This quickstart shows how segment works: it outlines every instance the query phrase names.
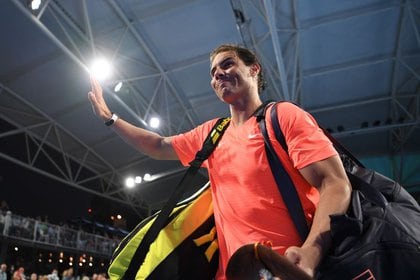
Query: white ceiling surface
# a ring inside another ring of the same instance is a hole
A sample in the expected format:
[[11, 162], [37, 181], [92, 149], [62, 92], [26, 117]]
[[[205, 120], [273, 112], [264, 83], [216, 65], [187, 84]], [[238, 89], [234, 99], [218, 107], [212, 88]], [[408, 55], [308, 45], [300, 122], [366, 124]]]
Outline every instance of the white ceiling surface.
[[[137, 153], [94, 117], [87, 98], [89, 79], [86, 67], [95, 56], [105, 56], [111, 59], [115, 68], [112, 78], [103, 83], [109, 106], [123, 118], [143, 127], [151, 116], [160, 116], [163, 127], [157, 132], [167, 135], [183, 132], [209, 119], [228, 114], [227, 107], [216, 98], [209, 85], [209, 52], [220, 43], [240, 43], [252, 48], [260, 55], [268, 86], [262, 99], [293, 100], [314, 114], [323, 126], [333, 129], [337, 137], [359, 156], [395, 154], [402, 150], [411, 153], [419, 152], [420, 0], [399, 1], [279, 0], [169, 0], [149, 1], [127, 0], [82, 0], [78, 1], [46, 0], [38, 11], [31, 12], [26, 5], [27, 0], [0, 0], [0, 117], [16, 126], [15, 130], [0, 134], [3, 138], [22, 133], [37, 143], [35, 151], [23, 159], [3, 151], [2, 157], [92, 193], [130, 204], [136, 209], [160, 207], [180, 178], [183, 168], [177, 162], [157, 162]], [[158, 177], [155, 181], [142, 185], [140, 190], [126, 191], [122, 184], [126, 174], [141, 175], [147, 172]], [[47, 144], [60, 151], [61, 160], [55, 161], [56, 155], [49, 158], [58, 173], [37, 166], [38, 154], [48, 154]], [[113, 85], [122, 80], [126, 82], [119, 93], [113, 94]], [[83, 177], [77, 165], [88, 171]], [[368, 122], [368, 128], [360, 128], [363, 122]], [[338, 126], [345, 128], [341, 133], [336, 130]], [[374, 127], [373, 121], [381, 121]]]

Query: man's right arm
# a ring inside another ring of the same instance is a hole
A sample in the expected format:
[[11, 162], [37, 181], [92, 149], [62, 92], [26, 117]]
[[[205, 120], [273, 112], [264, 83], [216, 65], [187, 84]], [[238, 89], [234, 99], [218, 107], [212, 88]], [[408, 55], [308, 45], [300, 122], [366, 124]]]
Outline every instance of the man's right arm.
[[125, 141], [134, 147], [139, 151], [155, 159], [168, 160], [177, 160], [178, 158], [177, 154], [172, 146], [172, 137], [163, 137], [155, 133], [135, 126], [120, 118], [112, 125], [112, 129]]
[[[123, 140], [131, 145], [141, 152], [155, 159], [176, 160], [178, 157], [172, 145], [172, 137], [163, 137], [153, 132], [135, 126], [120, 118], [119, 117], [111, 127]], [[112, 114], [103, 97], [103, 92], [101, 87], [97, 80], [91, 77], [91, 82], [92, 90], [87, 94], [92, 105], [93, 110], [96, 116], [105, 122], [111, 118]]]

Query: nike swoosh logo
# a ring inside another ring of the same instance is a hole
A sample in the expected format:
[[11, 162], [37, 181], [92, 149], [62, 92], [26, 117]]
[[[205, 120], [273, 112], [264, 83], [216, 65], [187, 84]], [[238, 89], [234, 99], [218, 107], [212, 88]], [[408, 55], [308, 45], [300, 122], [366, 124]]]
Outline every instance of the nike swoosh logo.
[[259, 134], [249, 134], [248, 137], [250, 139], [255, 138], [259, 136]]

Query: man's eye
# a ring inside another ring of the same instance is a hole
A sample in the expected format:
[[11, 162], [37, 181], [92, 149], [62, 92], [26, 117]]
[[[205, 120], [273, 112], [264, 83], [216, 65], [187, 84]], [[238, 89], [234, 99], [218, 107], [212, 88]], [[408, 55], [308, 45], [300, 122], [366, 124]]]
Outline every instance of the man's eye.
[[222, 67], [224, 69], [226, 69], [232, 66], [234, 64], [231, 62], [227, 62], [223, 64]]

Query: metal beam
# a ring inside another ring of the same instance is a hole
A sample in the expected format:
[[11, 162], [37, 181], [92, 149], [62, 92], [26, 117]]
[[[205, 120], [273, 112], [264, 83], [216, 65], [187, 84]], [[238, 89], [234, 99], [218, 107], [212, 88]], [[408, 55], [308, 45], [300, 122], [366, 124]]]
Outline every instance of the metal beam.
[[191, 105], [187, 99], [176, 89], [173, 83], [150, 48], [145, 41], [140, 33], [140, 31], [135, 28], [126, 15], [117, 3], [113, 0], [108, 0], [108, 2], [118, 16], [124, 23], [129, 29], [131, 33], [139, 43], [153, 62], [155, 66], [156, 66], [166, 82], [169, 86], [172, 92], [178, 101], [185, 112], [188, 119], [193, 127], [197, 126], [198, 119]]
[[282, 90], [283, 95], [286, 100], [291, 100], [291, 97], [288, 88], [287, 76], [285, 70], [280, 42], [277, 31], [275, 19], [274, 11], [271, 0], [263, 0], [264, 5], [267, 19], [274, 50], [278, 71], [280, 78], [280, 82]]
[[[33, 139], [38, 146], [38, 152], [34, 155], [29, 155], [29, 149], [26, 149], [27, 155], [27, 162], [3, 153], [1, 156], [6, 159], [44, 175], [49, 174], [48, 177], [55, 179], [61, 182], [67, 182], [70, 186], [78, 188], [90, 193], [98, 193], [79, 182], [70, 180], [69, 178], [76, 178], [66, 171], [67, 169], [61, 170], [54, 160], [52, 156], [50, 157], [46, 151], [42, 149], [42, 143], [45, 143], [48, 131], [44, 134], [43, 138], [32, 130], [38, 125], [53, 127], [57, 130], [57, 141], [60, 145], [55, 147], [52, 143], [48, 143], [55, 151], [60, 152], [64, 161], [70, 159], [84, 168], [95, 174], [101, 173], [93, 164], [88, 162], [86, 155], [82, 163], [79, 158], [75, 158], [72, 152], [64, 150], [58, 130], [68, 136], [74, 144], [78, 146], [80, 151], [85, 151], [85, 155], [89, 153], [89, 160], [93, 160], [96, 164], [100, 162], [100, 169], [105, 170], [110, 170], [109, 174], [116, 174], [120, 178], [123, 176], [116, 170], [99, 155], [69, 132], [58, 124], [55, 121], [25, 100], [9, 88], [1, 84], [2, 95], [7, 94], [11, 95], [19, 104], [18, 108], [26, 108], [22, 111], [29, 112], [33, 112], [32, 120], [38, 120], [38, 123], [25, 127], [9, 118], [6, 114], [1, 114], [2, 111], [7, 112], [13, 109], [9, 107], [4, 110], [3, 107], [0, 107], [0, 117], [17, 127], [16, 131], [2, 133], [0, 137], [4, 138], [9, 136], [19, 134], [16, 132], [23, 133]], [[44, 170], [34, 167], [34, 163], [41, 149], [44, 154], [63, 176], [61, 177]], [[112, 200], [119, 201], [138, 209], [144, 207], [143, 203], [135, 205], [125, 196], [125, 200], [120, 197], [111, 196], [106, 193], [101, 193], [101, 197], [106, 197]], [[85, 182], [91, 182], [98, 178], [105, 181], [109, 181], [109, 178], [105, 176], [95, 177], [90, 176]], [[119, 194], [124, 196], [123, 190], [118, 184], [114, 184], [114, 188], [117, 189]]]
[[298, 6], [297, 0], [292, 0], [292, 6], [293, 24], [296, 31], [294, 39], [295, 40], [294, 53], [294, 59], [292, 79], [292, 86], [291, 97], [292, 101], [299, 102], [301, 92], [300, 87], [302, 81], [301, 76], [302, 78], [302, 72], [300, 62], [300, 37], [301, 33], [300, 28], [299, 14], [297, 6]]
[[382, 1], [384, 2], [377, 2], [380, 4], [375, 4], [368, 6], [362, 6], [359, 8], [354, 9], [336, 13], [328, 16], [321, 16], [323, 17], [307, 20], [302, 22], [301, 26], [302, 30], [306, 30], [318, 27], [322, 25], [330, 24], [359, 16], [363, 16], [370, 15], [382, 12], [399, 7], [401, 4], [397, 1], [389, 2]]
[[92, 30], [90, 23], [89, 14], [86, 3], [86, 0], [82, 0], [82, 7], [83, 17], [85, 25], [85, 28], [88, 36], [92, 51], [93, 55], [96, 55], [96, 50], [93, 37]]
[[[17, 0], [12, 0], [16, 7], [42, 31], [48, 38], [74, 62], [78, 65], [89, 74], [89, 68], [70, 50], [41, 22], [34, 16]], [[141, 123], [145, 122], [128, 106], [122, 101], [119, 97], [112, 93], [109, 94], [126, 109], [129, 114]], [[110, 93], [105, 88], [104, 91]]]
[[[44, 176], [65, 184], [72, 187], [94, 195], [102, 197], [119, 203], [126, 204], [127, 204], [127, 201], [111, 196], [106, 195], [106, 194], [89, 189], [79, 185], [70, 181], [54, 175], [41, 169], [37, 168], [32, 165], [28, 164], [8, 155], [1, 152], [0, 153], [0, 158], [4, 159], [20, 166], [28, 169], [40, 174]], [[137, 214], [141, 214], [138, 211]]]

